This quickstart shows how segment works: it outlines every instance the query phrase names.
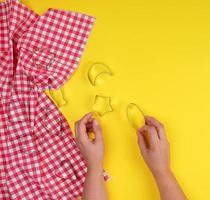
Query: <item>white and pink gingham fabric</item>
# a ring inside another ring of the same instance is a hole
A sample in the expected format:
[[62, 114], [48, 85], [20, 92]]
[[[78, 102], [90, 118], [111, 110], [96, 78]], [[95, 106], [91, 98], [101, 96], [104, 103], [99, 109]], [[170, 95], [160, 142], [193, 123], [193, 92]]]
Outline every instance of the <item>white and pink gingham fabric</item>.
[[[87, 169], [85, 163], [72, 135], [72, 132], [66, 120], [54, 104], [43, 91], [47, 89], [56, 89], [63, 85], [78, 66], [83, 51], [94, 22], [95, 18], [90, 16], [74, 12], [64, 11], [53, 9], [48, 9], [41, 17], [16, 0], [8, 0], [0, 5], [0, 200], [7, 200], [13, 199], [24, 200], [48, 200], [52, 199], [61, 200], [72, 200], [82, 195], [84, 181]], [[105, 179], [109, 178], [105, 173]]]

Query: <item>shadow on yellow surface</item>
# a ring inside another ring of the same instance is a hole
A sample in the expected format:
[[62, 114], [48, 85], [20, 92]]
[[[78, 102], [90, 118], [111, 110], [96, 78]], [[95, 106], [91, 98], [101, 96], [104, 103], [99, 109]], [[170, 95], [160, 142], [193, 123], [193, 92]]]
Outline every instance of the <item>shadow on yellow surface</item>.
[[[159, 199], [157, 190], [150, 174], [143, 162], [136, 144], [136, 135], [134, 130], [128, 122], [126, 116], [126, 108], [129, 103], [133, 102], [139, 105], [147, 115], [153, 115], [162, 121], [166, 126], [167, 134], [171, 144], [172, 165], [175, 173], [183, 188], [190, 199], [210, 200], [210, 155], [210, 84], [209, 80], [210, 72], [210, 2], [205, 0], [195, 1], [180, 0], [172, 1], [115, 0], [49, 0], [41, 1], [25, 0], [24, 3], [39, 13], [43, 12], [49, 7], [53, 7], [81, 12], [96, 16], [97, 19], [79, 68], [62, 89], [68, 104], [60, 108], [74, 130], [74, 122], [91, 110], [92, 103], [95, 95], [112, 96], [112, 104], [114, 111], [107, 114], [100, 118], [104, 134], [106, 149], [105, 167], [112, 178], [108, 184], [108, 188], [111, 200], [150, 200]], [[115, 75], [110, 77], [105, 75], [98, 85], [94, 87], [89, 83], [87, 76], [88, 68], [95, 62], [105, 62]]]

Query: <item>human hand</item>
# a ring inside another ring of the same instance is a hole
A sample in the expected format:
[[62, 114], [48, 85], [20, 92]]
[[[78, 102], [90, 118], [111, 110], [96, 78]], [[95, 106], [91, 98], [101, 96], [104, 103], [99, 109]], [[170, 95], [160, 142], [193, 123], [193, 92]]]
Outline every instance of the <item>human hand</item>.
[[[75, 124], [76, 141], [79, 148], [84, 157], [89, 171], [92, 170], [95, 174], [95, 172], [99, 172], [99, 173], [103, 171], [104, 148], [104, 147], [102, 135], [102, 131], [99, 122], [95, 119], [93, 117], [93, 113], [88, 113], [78, 121]], [[94, 133], [95, 138], [93, 140], [88, 137], [91, 132]]]
[[146, 116], [145, 117], [145, 126], [141, 128], [137, 131], [138, 135], [138, 143], [143, 157], [147, 165], [151, 171], [154, 176], [155, 177], [164, 175], [170, 173], [170, 150], [169, 143], [166, 137], [164, 127], [159, 121], [152, 117]]

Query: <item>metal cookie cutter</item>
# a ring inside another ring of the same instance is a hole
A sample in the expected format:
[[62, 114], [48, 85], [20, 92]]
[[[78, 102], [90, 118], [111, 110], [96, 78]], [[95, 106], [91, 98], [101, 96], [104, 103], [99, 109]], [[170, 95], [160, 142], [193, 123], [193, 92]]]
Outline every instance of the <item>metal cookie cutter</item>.
[[96, 95], [94, 99], [94, 102], [92, 106], [92, 109], [101, 116], [102, 116], [109, 112], [113, 112], [113, 109], [111, 103], [111, 97], [102, 96], [100, 95]]
[[144, 113], [143, 112], [135, 103], [131, 103], [127, 105], [127, 111], [126, 109], [127, 118], [130, 123], [133, 127], [135, 129], [137, 129], [145, 125]]
[[49, 90], [50, 95], [51, 97], [55, 102], [58, 107], [61, 107], [67, 104], [67, 102], [65, 98], [64, 97], [63, 92], [61, 88], [57, 89], [59, 90]]
[[111, 71], [107, 65], [103, 63], [97, 62], [98, 63], [93, 63], [91, 67], [89, 68], [88, 73], [88, 79], [92, 86], [96, 86], [96, 81], [100, 75], [101, 76], [103, 74], [110, 74], [108, 75], [112, 76], [112, 72]]
[[65, 100], [62, 88], [57, 89], [53, 89], [49, 86], [51, 86], [51, 80], [52, 82], [51, 78], [48, 78], [48, 82], [47, 89], [49, 92], [50, 97], [54, 100], [55, 104], [59, 107], [61, 107], [67, 104], [68, 103], [66, 99]]

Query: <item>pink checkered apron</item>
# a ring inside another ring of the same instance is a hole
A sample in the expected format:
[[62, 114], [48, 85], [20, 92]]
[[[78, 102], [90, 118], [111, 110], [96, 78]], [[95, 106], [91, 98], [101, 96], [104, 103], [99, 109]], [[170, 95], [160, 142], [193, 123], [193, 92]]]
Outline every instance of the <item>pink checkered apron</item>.
[[0, 112], [0, 199], [36, 200], [65, 199], [71, 200], [81, 196], [83, 189], [83, 185], [87, 169], [81, 154], [77, 147], [70, 128], [66, 120], [53, 103], [43, 91], [47, 89], [57, 89], [65, 83], [77, 67], [93, 24], [94, 18], [80, 13], [50, 9], [40, 16], [31, 11], [17, 0], [8, 0], [0, 5]]

